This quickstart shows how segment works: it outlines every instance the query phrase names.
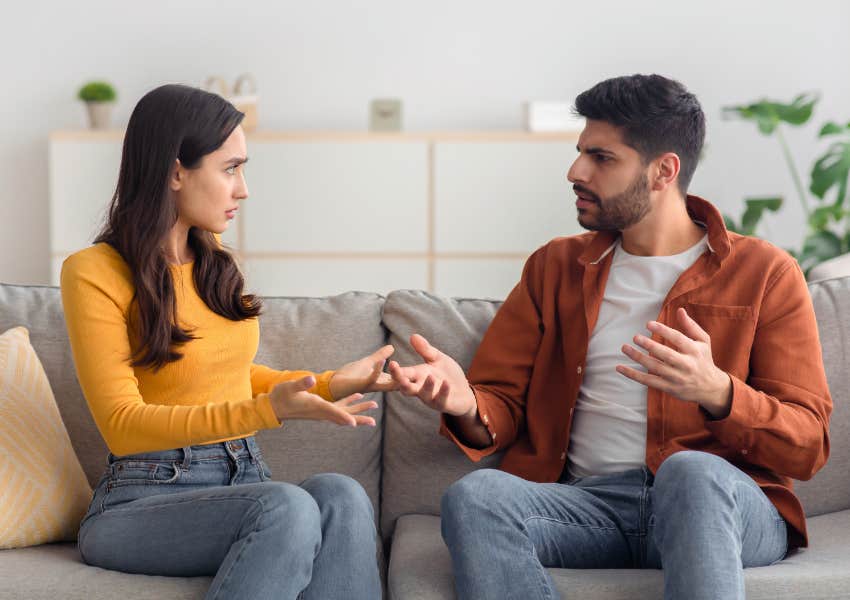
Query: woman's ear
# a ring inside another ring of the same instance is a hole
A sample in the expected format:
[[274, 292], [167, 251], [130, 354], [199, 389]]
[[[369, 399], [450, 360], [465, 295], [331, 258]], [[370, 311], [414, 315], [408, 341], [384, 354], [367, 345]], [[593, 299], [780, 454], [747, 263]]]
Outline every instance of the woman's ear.
[[181, 164], [179, 159], [176, 159], [169, 176], [169, 189], [174, 192], [180, 191], [182, 187], [185, 176], [185, 171]]

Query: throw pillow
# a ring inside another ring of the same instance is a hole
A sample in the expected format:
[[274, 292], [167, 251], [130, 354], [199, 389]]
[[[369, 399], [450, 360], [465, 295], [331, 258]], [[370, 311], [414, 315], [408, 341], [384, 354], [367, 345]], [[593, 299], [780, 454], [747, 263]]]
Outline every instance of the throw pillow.
[[75, 539], [80, 521], [86, 510], [92, 492], [74, 451], [44, 370], [30, 342], [27, 328], [17, 327], [0, 334], [0, 550]]

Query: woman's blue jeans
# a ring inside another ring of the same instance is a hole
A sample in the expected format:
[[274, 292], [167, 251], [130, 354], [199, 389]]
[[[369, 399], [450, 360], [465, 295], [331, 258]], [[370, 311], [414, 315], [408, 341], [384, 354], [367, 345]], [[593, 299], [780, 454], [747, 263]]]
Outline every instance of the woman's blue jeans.
[[450, 486], [442, 500], [442, 532], [451, 554], [457, 592], [460, 600], [556, 599], [560, 597], [545, 567], [585, 569], [600, 568], [663, 568], [665, 598], [679, 600], [744, 600], [743, 567], [766, 566], [783, 559], [787, 549], [786, 524], [766, 496], [750, 477], [720, 457], [701, 452], [683, 451], [666, 458], [654, 477], [646, 467], [614, 475], [567, 479], [557, 484], [533, 483], [498, 470], [482, 469], [469, 474]]
[[109, 455], [109, 467], [96, 489], [79, 534], [79, 549], [86, 563], [100, 567], [134, 573], [179, 576], [214, 576], [207, 599], [378, 599], [382, 594], [376, 558], [376, 533], [371, 502], [361, 486], [351, 478], [335, 474], [312, 475], [299, 486], [273, 481], [254, 437], [221, 443], [119, 457]]

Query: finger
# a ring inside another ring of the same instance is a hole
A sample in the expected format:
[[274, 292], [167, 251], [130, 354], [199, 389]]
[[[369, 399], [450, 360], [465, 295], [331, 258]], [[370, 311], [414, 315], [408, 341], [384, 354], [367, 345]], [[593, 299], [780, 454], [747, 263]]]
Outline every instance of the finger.
[[412, 382], [417, 380], [417, 372], [416, 367], [402, 367], [395, 361], [390, 361], [388, 368], [390, 374], [394, 380], [400, 383], [404, 381]]
[[624, 365], [617, 365], [615, 370], [619, 373], [631, 379], [648, 387], [654, 388], [666, 393], [671, 393], [671, 387], [667, 381], [659, 376], [646, 373]]
[[633, 338], [635, 343], [648, 351], [651, 356], [660, 360], [669, 365], [679, 368], [684, 364], [681, 353], [652, 339], [639, 334]]
[[671, 375], [676, 372], [663, 362], [655, 358], [643, 353], [632, 347], [627, 345], [623, 345], [620, 350], [627, 356], [637, 363], [644, 367], [651, 374], [657, 374], [663, 376], [668, 379], [672, 379]]
[[374, 427], [376, 424], [375, 419], [371, 417], [362, 415], [354, 415], [356, 426], [369, 426]]
[[394, 347], [391, 345], [385, 345], [371, 355], [375, 362], [380, 362], [382, 363], [388, 359], [394, 352]]
[[344, 407], [349, 414], [358, 414], [370, 410], [376, 409], [378, 406], [377, 402], [372, 401], [368, 401]]
[[344, 410], [331, 403], [325, 403], [327, 408], [326, 416], [328, 420], [339, 425], [356, 427], [356, 421], [355, 417]]
[[432, 402], [433, 406], [442, 412], [443, 412], [447, 404], [451, 386], [447, 380], [444, 380]]
[[694, 348], [694, 340], [683, 333], [659, 322], [655, 321], [651, 321], [647, 323], [647, 329], [652, 332], [659, 335], [671, 343], [677, 349], [684, 352], [691, 352]]
[[435, 380], [432, 375], [428, 375], [425, 379], [418, 395], [419, 395], [420, 399], [429, 403], [433, 401], [434, 394]]
[[400, 380], [396, 380], [398, 384], [398, 388], [404, 395], [409, 396], [417, 396], [421, 387], [422, 383], [413, 382], [406, 378]]
[[677, 315], [682, 326], [682, 330], [690, 337], [697, 340], [705, 342], [710, 342], [710, 337], [708, 333], [689, 315], [684, 307], [680, 307], [677, 312]]
[[411, 346], [426, 362], [430, 363], [435, 361], [440, 357], [440, 352], [435, 348], [422, 336], [418, 334], [413, 334], [410, 339]]
[[339, 400], [332, 403], [337, 406], [349, 406], [350, 404], [363, 398], [363, 394], [359, 393], [355, 393], [345, 397]]
[[399, 388], [398, 384], [389, 373], [381, 373], [376, 380], [371, 383], [367, 386], [365, 391], [372, 392], [394, 391]]

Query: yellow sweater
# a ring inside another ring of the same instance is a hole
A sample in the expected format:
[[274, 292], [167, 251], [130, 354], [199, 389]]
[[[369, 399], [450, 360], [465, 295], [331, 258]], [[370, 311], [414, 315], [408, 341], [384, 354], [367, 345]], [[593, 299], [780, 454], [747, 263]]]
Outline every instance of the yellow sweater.
[[[86, 400], [101, 434], [112, 453], [122, 455], [162, 450], [227, 440], [253, 434], [256, 430], [280, 427], [267, 394], [276, 383], [300, 378], [312, 373], [305, 371], [279, 371], [252, 363], [258, 347], [259, 331], [257, 320], [232, 321], [211, 311], [198, 295], [192, 277], [192, 263], [170, 267], [174, 279], [178, 322], [198, 337], [179, 348], [184, 358], [168, 364], [155, 373], [151, 369], [130, 367], [131, 348], [137, 348], [138, 334], [128, 329], [128, 313], [134, 293], [129, 267], [112, 247], [106, 244], [98, 244], [70, 256], [63, 264], [61, 275], [62, 301], [77, 373]], [[333, 370], [316, 376], [317, 384], [310, 390], [331, 401], [329, 383]]]

